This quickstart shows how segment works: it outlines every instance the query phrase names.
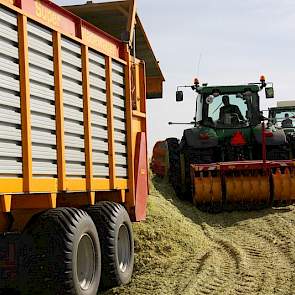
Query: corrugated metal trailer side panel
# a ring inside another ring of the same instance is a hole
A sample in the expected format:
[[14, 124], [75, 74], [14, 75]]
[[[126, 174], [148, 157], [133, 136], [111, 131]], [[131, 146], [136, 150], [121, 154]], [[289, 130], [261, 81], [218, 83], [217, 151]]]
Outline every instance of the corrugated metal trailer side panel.
[[61, 43], [62, 49], [62, 74], [63, 94], [66, 94], [66, 98], [64, 98], [64, 128], [66, 145], [65, 146], [66, 172], [66, 177], [85, 177], [85, 152], [84, 143], [82, 146], [78, 147], [73, 144], [76, 140], [84, 140], [83, 109], [82, 71], [81, 52], [81, 45], [66, 38], [62, 37]]
[[30, 80], [30, 95], [31, 117], [32, 154], [32, 161], [33, 177], [57, 177], [57, 157], [55, 115], [54, 71], [53, 58], [53, 48], [52, 31], [48, 30], [34, 22], [28, 22], [28, 44]]
[[106, 80], [105, 57], [92, 50], [89, 53], [89, 73], [90, 95], [91, 126], [92, 138], [92, 147], [93, 169], [93, 174], [94, 178], [109, 178], [109, 159], [108, 136], [107, 107]]
[[0, 89], [0, 177], [22, 177], [22, 164], [21, 133], [20, 94], [19, 71], [18, 35], [17, 22], [17, 15], [1, 7], [0, 10]]
[[125, 70], [123, 65], [113, 60], [112, 65], [112, 75], [113, 93], [114, 127], [114, 132], [115, 145], [114, 147], [115, 151], [116, 173], [117, 178], [127, 178], [128, 174], [127, 144], [126, 131], [126, 106], [125, 83], [124, 79], [125, 75]]
[[[18, 14], [1, 6], [0, 32], [2, 49], [0, 56], [3, 60], [0, 75], [2, 79], [0, 93], [7, 102], [1, 104], [0, 109], [3, 113], [0, 120], [0, 135], [2, 128], [3, 140], [0, 136], [0, 162], [4, 164], [0, 168], [0, 176], [15, 177], [23, 178], [23, 161], [30, 164], [31, 168], [26, 165], [25, 170], [29, 178], [23, 191], [41, 192], [59, 192], [59, 168], [61, 164], [58, 159], [58, 151], [62, 145], [64, 152], [64, 172], [65, 184], [62, 190], [69, 191], [82, 191], [86, 189], [86, 178], [91, 178], [95, 189], [107, 190], [113, 187], [127, 189], [127, 182], [117, 182], [112, 178], [127, 180], [128, 172], [126, 117], [125, 72], [126, 63], [122, 60], [111, 58], [110, 67], [111, 85], [107, 85], [107, 76], [106, 61], [109, 57], [105, 54], [90, 48], [86, 51], [82, 51], [84, 45], [78, 40], [65, 35], [61, 34], [58, 52], [61, 64], [60, 72], [56, 71], [54, 51], [55, 44], [54, 31], [41, 23], [29, 19], [24, 22], [22, 34], [25, 39], [24, 54], [19, 46], [18, 26], [22, 25], [18, 19]], [[20, 70], [24, 73], [27, 82], [26, 89], [28, 96], [25, 103], [29, 116], [24, 113], [21, 116], [20, 99]], [[85, 103], [86, 95], [89, 95], [89, 114], [91, 141], [91, 150], [87, 151], [86, 146], [85, 121], [87, 112]], [[60, 91], [63, 118], [56, 119], [56, 103], [57, 91]], [[114, 144], [111, 151], [109, 142], [110, 132], [108, 122], [112, 114]], [[27, 67], [27, 73], [19, 69], [18, 58], [20, 53], [28, 56], [21, 67]], [[87, 52], [88, 77], [83, 76], [83, 52]], [[107, 87], [111, 87], [110, 98], [112, 102], [112, 113], [110, 112], [108, 104]], [[62, 142], [57, 142], [57, 129], [62, 124]], [[92, 163], [88, 175], [86, 160], [90, 152]], [[111, 175], [110, 160], [113, 156], [115, 168], [114, 174]], [[22, 141], [22, 133], [25, 134], [29, 151], [25, 152], [26, 147]], [[23, 126], [21, 132], [21, 120], [27, 120], [29, 126]], [[60, 78], [60, 90], [54, 83]], [[88, 81], [89, 93], [85, 93], [85, 85]]]
[[[128, 45], [110, 36], [63, 10], [50, 1], [18, 0], [14, 6], [11, 1], [0, 0], [0, 194], [0, 204], [5, 212], [17, 209], [38, 209], [53, 208], [62, 204], [64, 194], [83, 193], [88, 197], [74, 198], [70, 205], [92, 204], [97, 200], [106, 199], [124, 202], [130, 210], [135, 207], [136, 173], [147, 176], [147, 172], [137, 170], [137, 134], [145, 131], [145, 108], [132, 109], [132, 88], [137, 91], [136, 100], [145, 102], [145, 90], [139, 93], [138, 84], [144, 90], [146, 77], [142, 75], [140, 84], [132, 80], [140, 78], [132, 69], [141, 63], [137, 60], [131, 60]], [[43, 7], [44, 14], [39, 14], [36, 4]], [[57, 16], [50, 19], [46, 16]], [[133, 88], [130, 83], [135, 83]]]

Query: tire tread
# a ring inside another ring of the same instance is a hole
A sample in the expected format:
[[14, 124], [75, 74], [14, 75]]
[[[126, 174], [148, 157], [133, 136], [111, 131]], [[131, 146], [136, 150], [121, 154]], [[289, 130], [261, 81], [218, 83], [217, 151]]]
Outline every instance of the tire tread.
[[[74, 283], [72, 276], [72, 259], [71, 255], [72, 251], [71, 247], [75, 230], [79, 223], [85, 218], [89, 217], [86, 212], [73, 208], [58, 208], [49, 210], [40, 215], [32, 221], [22, 234], [20, 253], [20, 276], [26, 276], [20, 283], [20, 288], [24, 295], [40, 294], [41, 287], [43, 294], [68, 295], [76, 294]], [[46, 250], [52, 246], [52, 242], [55, 246], [50, 250], [54, 253], [46, 253]], [[55, 257], [54, 254], [58, 254], [63, 257]], [[30, 250], [26, 253], [23, 251]], [[50, 240], [54, 237], [54, 241]]]
[[[91, 216], [93, 220], [96, 225], [101, 243], [102, 253], [102, 266], [101, 285], [102, 289], [106, 289], [117, 286], [122, 284], [122, 282], [116, 266], [115, 258], [116, 248], [116, 241], [114, 236], [116, 231], [117, 226], [116, 221], [120, 214], [126, 214], [126, 218], [128, 219], [131, 225], [129, 217], [124, 207], [120, 204], [108, 201], [102, 201], [95, 205], [86, 209], [86, 212]], [[132, 266], [133, 269], [133, 263]]]

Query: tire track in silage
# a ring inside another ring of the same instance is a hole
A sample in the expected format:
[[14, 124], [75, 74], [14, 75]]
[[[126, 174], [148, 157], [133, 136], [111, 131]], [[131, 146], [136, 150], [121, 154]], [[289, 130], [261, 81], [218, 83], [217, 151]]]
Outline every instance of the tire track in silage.
[[[184, 258], [177, 262], [177, 264], [173, 265], [166, 270], [165, 275], [167, 277], [171, 277], [170, 284], [175, 286], [170, 291], [171, 294], [184, 295], [220, 295], [229, 290], [233, 279], [238, 271], [240, 263], [239, 253], [234, 253], [235, 251], [230, 243], [220, 240], [216, 242], [208, 226], [204, 224], [202, 228], [205, 235], [210, 242], [210, 247], [207, 248], [205, 253], [201, 257], [197, 257], [194, 255], [188, 255], [184, 254]], [[158, 290], [159, 292], [163, 292], [163, 290]], [[165, 292], [168, 291], [166, 287]]]
[[[279, 273], [278, 279], [279, 283], [282, 281], [283, 274], [286, 282], [284, 285], [280, 283], [280, 289], [285, 290], [290, 294], [294, 293], [295, 284], [294, 279], [295, 281], [295, 241], [293, 224], [292, 220], [289, 215], [287, 220], [282, 214], [275, 214], [275, 215], [266, 219], [266, 221], [270, 230], [268, 233], [269, 238], [272, 240], [276, 247], [280, 252], [281, 256], [284, 256], [287, 263], [285, 263], [283, 269]], [[290, 289], [286, 289], [286, 285], [288, 285]]]
[[261, 239], [249, 232], [244, 229], [238, 229], [236, 228], [232, 230], [228, 230], [226, 234], [233, 240], [235, 240], [235, 243], [240, 250], [244, 254], [242, 270], [239, 274], [237, 278], [237, 283], [235, 288], [236, 294], [258, 294], [266, 291], [268, 292], [264, 294], [273, 294], [272, 289], [273, 291], [272, 285], [273, 275], [271, 271], [274, 267], [272, 258], [272, 254], [274, 250], [273, 247], [270, 247], [268, 242], [263, 239]]
[[[293, 284], [293, 277], [292, 270], [294, 270], [294, 255], [287, 250], [286, 243], [286, 239], [289, 239], [287, 235], [282, 235], [278, 229], [279, 225], [278, 218], [273, 216], [265, 219], [258, 227], [257, 224], [249, 224], [241, 226], [240, 230], [247, 238], [239, 239], [239, 244], [246, 252], [250, 260], [249, 266], [255, 270], [255, 274], [257, 285], [257, 289], [252, 291], [255, 294], [292, 294]], [[237, 236], [239, 232], [235, 229], [231, 235]]]
[[230, 281], [234, 272], [234, 265], [227, 255], [220, 256], [220, 249], [216, 247], [212, 247], [209, 252], [204, 255], [200, 260], [193, 262], [193, 259], [186, 267], [181, 276], [178, 276], [179, 280], [177, 286], [173, 289], [173, 294], [183, 294], [187, 295], [194, 294], [203, 295], [212, 294], [221, 294], [225, 289], [227, 281]]
[[201, 226], [205, 235], [212, 243], [210, 250], [198, 261], [193, 261], [187, 265], [186, 269], [179, 278], [180, 280], [171, 294], [198, 295], [209, 295], [229, 294], [238, 295], [293, 294], [294, 286], [295, 251], [294, 247], [295, 241], [295, 235], [293, 238], [293, 224], [289, 219], [274, 215], [269, 215], [257, 220], [254, 219], [241, 222], [228, 227], [224, 226], [210, 226], [207, 222], [202, 222]]
[[221, 231], [206, 224], [204, 224], [203, 227], [205, 234], [222, 250], [220, 254], [224, 251], [234, 264], [234, 271], [230, 279], [230, 283], [227, 287], [226, 292], [231, 292], [234, 294], [250, 294], [255, 288], [255, 275], [251, 272], [251, 268], [249, 268], [249, 258], [245, 250], [238, 244], [234, 238], [232, 239], [225, 231], [221, 230]]
[[206, 259], [200, 266], [196, 273], [190, 273], [191, 278], [187, 282], [183, 289], [178, 288], [178, 292], [175, 294], [196, 294], [200, 295], [215, 294], [220, 294], [225, 289], [226, 283], [232, 278], [234, 268], [231, 260], [229, 260], [227, 256], [220, 257], [220, 249], [212, 248], [210, 254]]

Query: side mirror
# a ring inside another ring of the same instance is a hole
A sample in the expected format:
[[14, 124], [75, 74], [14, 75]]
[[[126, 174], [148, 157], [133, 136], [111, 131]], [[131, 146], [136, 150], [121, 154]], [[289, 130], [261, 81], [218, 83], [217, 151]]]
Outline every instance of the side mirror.
[[183, 92], [181, 91], [177, 91], [176, 94], [176, 101], [179, 102], [183, 101]]
[[274, 88], [272, 87], [266, 87], [265, 90], [265, 95], [267, 99], [275, 98], [274, 97]]

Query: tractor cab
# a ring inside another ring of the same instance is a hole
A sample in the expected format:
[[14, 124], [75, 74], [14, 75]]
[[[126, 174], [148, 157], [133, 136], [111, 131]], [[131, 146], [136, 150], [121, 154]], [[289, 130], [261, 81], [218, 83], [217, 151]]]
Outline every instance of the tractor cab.
[[255, 126], [260, 123], [261, 119], [259, 108], [259, 98], [258, 93], [261, 89], [256, 85], [240, 85], [238, 86], [209, 86], [195, 88], [198, 94], [196, 110], [196, 122], [200, 125], [218, 129], [234, 129], [245, 128], [251, 126]]
[[277, 104], [280, 106], [274, 107], [269, 109], [269, 119], [272, 124], [279, 128], [282, 128], [285, 132], [286, 134], [295, 133], [295, 102], [290, 101], [292, 102], [288, 102], [288, 105], [283, 106], [284, 102], [281, 102]]
[[[265, 119], [260, 109], [260, 99], [259, 94], [264, 88], [266, 98], [274, 98], [274, 92], [272, 83], [266, 83], [264, 76], [262, 76], [259, 83], [254, 83], [238, 85], [209, 86], [206, 84], [200, 85], [196, 78], [193, 86], [179, 86], [177, 90], [176, 97], [177, 101], [183, 100], [183, 93], [178, 89], [184, 87], [189, 87], [197, 93], [196, 102], [196, 112], [193, 128], [185, 129], [181, 142], [181, 148], [185, 148], [189, 150], [188, 154], [196, 154], [194, 161], [207, 163], [214, 161], [218, 162], [242, 160], [249, 160], [262, 157], [261, 147], [264, 139], [262, 135], [263, 131], [262, 123]], [[266, 129], [267, 138], [265, 139], [267, 147], [267, 155], [268, 159], [282, 158], [282, 151], [287, 154], [284, 147], [287, 145], [286, 136], [283, 131], [271, 124], [267, 124]]]
[[281, 101], [277, 103], [277, 107], [273, 107], [269, 109], [269, 121], [271, 125], [275, 126], [275, 128], [283, 130], [285, 134], [292, 154], [292, 158], [294, 158], [295, 154], [295, 102], [293, 101]]

